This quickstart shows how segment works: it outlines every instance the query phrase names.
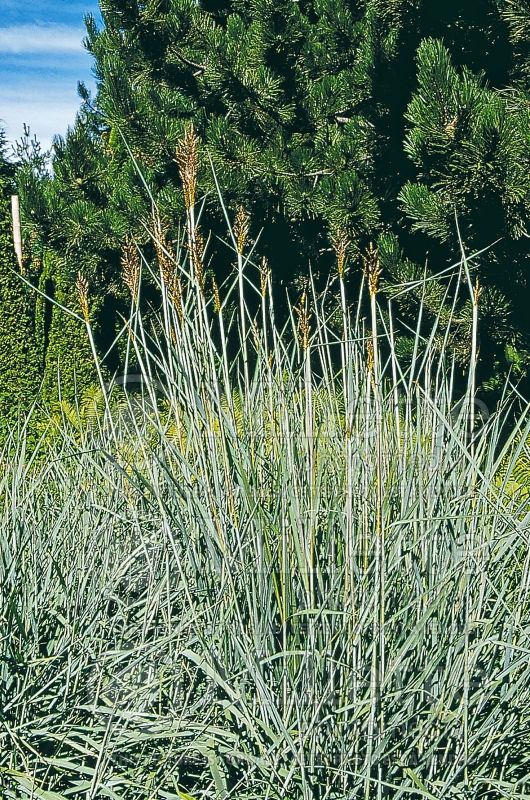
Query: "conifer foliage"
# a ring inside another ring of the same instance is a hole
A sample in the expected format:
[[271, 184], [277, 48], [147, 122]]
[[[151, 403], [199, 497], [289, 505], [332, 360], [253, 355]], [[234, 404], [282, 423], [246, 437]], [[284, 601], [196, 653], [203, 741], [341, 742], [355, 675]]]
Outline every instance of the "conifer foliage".
[[483, 75], [475, 75], [466, 67], [456, 68], [448, 50], [440, 40], [426, 39], [418, 50], [418, 86], [406, 113], [409, 126], [404, 149], [417, 169], [415, 180], [407, 182], [400, 194], [402, 206], [413, 228], [458, 253], [458, 232], [469, 253], [495, 243], [494, 247], [480, 258], [480, 277], [486, 288], [484, 303], [489, 312], [485, 316], [484, 327], [494, 324], [489, 336], [508, 341], [513, 332], [507, 320], [511, 311], [519, 326], [517, 344], [528, 341], [529, 330], [523, 304], [529, 288], [530, 252], [528, 245], [528, 222], [530, 211], [530, 108], [520, 93], [507, 94], [491, 89]]
[[16, 424], [19, 412], [27, 411], [38, 395], [40, 379], [39, 362], [34, 324], [35, 312], [35, 298], [21, 280], [14, 250], [11, 223], [10, 198], [14, 190], [14, 168], [5, 158], [5, 135], [0, 129], [0, 440], [4, 439]]
[[[430, 273], [442, 270], [459, 257], [461, 243], [469, 254], [496, 245], [469, 263], [482, 288], [481, 351], [488, 366], [482, 377], [490, 381], [511, 369], [522, 375], [530, 358], [530, 326], [523, 311], [528, 287], [529, 254], [530, 150], [528, 4], [522, 0], [485, 0], [467, 5], [451, 0], [441, 6], [422, 0], [233, 0], [226, 2], [183, 0], [101, 0], [102, 26], [87, 18], [87, 47], [93, 55], [98, 88], [95, 99], [81, 86], [82, 107], [74, 128], [55, 147], [53, 179], [22, 186], [28, 223], [54, 255], [63, 285], [71, 285], [80, 263], [91, 285], [95, 321], [104, 342], [111, 341], [125, 297], [119, 278], [120, 253], [128, 233], [147, 244], [155, 201], [168, 243], [178, 238], [183, 201], [176, 151], [187, 126], [192, 122], [200, 141], [199, 197], [207, 199], [200, 223], [216, 248], [222, 214], [217, 199], [218, 185], [231, 216], [242, 205], [250, 215], [252, 236], [259, 237], [258, 255], [268, 255], [275, 279], [287, 282], [317, 266], [325, 276], [332, 264], [332, 242], [339, 234], [350, 240], [350, 263], [359, 265], [371, 241], [378, 246], [387, 288], [413, 283], [424, 273], [426, 253]], [[421, 290], [425, 307], [437, 314], [445, 291], [434, 283]], [[467, 339], [468, 309], [461, 306], [461, 331], [455, 331], [455, 348]], [[406, 317], [415, 293], [397, 293], [400, 312]]]
[[[370, 106], [378, 27], [374, 4], [340, 2], [328, 3], [294, 3], [289, 0], [209, 4], [207, 10], [188, 0], [171, 3], [145, 4], [101, 3], [106, 26], [101, 31], [89, 20], [89, 48], [95, 56], [100, 84], [98, 103], [108, 128], [108, 145], [115, 159], [128, 161], [128, 148], [143, 168], [155, 174], [163, 210], [169, 218], [181, 204], [175, 185], [175, 148], [187, 120], [192, 119], [229, 203], [253, 209], [275, 238], [282, 223], [287, 226], [286, 240], [293, 234], [302, 241], [323, 245], [319, 238], [329, 229], [348, 226], [357, 239], [370, 236], [379, 223], [378, 201], [372, 190], [376, 141], [365, 108]], [[214, 185], [207, 160], [203, 165], [202, 189], [212, 193]], [[309, 222], [312, 236], [302, 234]]]

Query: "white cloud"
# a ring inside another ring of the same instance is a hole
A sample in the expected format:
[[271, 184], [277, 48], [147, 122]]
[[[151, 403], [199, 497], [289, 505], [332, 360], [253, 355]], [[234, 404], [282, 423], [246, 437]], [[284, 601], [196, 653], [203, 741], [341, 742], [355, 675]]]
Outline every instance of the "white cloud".
[[54, 135], [65, 133], [68, 126], [74, 123], [76, 114], [81, 102], [74, 87], [55, 87], [45, 86], [38, 83], [29, 90], [21, 87], [9, 89], [0, 86], [0, 117], [2, 121], [1, 126], [5, 128], [8, 142], [13, 142], [22, 136], [24, 122], [30, 126], [32, 135], [35, 134], [45, 150], [50, 147]]
[[0, 53], [9, 54], [64, 53], [78, 53], [83, 51], [82, 40], [84, 35], [82, 29], [58, 24], [48, 25], [29, 24], [4, 27], [0, 27]]

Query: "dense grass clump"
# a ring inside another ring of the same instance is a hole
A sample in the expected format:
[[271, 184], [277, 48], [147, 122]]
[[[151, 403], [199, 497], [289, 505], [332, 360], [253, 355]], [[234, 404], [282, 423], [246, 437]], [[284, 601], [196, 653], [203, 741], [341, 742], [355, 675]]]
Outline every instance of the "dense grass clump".
[[[337, 243], [339, 272], [323, 297], [309, 290], [294, 306], [290, 326], [277, 328], [267, 266], [254, 286], [241, 215], [233, 239], [237, 270], [233, 283], [212, 291], [205, 284], [191, 203], [187, 249], [176, 257], [157, 239], [163, 307], [158, 319], [143, 320], [140, 313], [141, 272], [148, 269], [132, 246], [125, 258], [125, 276], [132, 293], [131, 317], [126, 324], [129, 376], [70, 408], [59, 406], [35, 451], [25, 452], [22, 433], [3, 451], [0, 484], [0, 771], [3, 797], [68, 798], [293, 798], [525, 798], [529, 796], [530, 693], [528, 500], [516, 474], [530, 428], [530, 418], [524, 413], [510, 437], [503, 436], [501, 412], [489, 416], [475, 398], [474, 375], [480, 293], [473, 292], [472, 360], [463, 394], [440, 345], [449, 331], [435, 328], [428, 340], [417, 334], [414, 356], [401, 364], [394, 348], [392, 309], [378, 304], [378, 254], [369, 253], [362, 292], [368, 299], [366, 320], [344, 285], [344, 243]], [[90, 289], [81, 278], [77, 286], [90, 343]], [[466, 291], [467, 264], [455, 267]], [[236, 338], [240, 353], [228, 358]]]

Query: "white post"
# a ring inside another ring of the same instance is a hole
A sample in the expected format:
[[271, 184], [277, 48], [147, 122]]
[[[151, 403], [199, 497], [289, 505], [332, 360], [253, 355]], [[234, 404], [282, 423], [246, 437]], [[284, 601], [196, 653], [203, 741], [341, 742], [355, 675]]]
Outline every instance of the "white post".
[[12, 208], [13, 230], [14, 247], [20, 269], [23, 270], [23, 259], [22, 242], [20, 216], [20, 204], [18, 195], [13, 195], [11, 199]]

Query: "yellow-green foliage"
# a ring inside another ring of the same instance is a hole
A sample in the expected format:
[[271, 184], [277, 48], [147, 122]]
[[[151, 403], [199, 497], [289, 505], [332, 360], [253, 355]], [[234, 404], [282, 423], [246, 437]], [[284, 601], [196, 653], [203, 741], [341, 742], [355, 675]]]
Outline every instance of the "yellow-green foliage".
[[505, 456], [496, 479], [497, 486], [500, 488], [506, 499], [512, 502], [517, 501], [522, 503], [530, 498], [530, 435], [516, 437], [509, 451]]

